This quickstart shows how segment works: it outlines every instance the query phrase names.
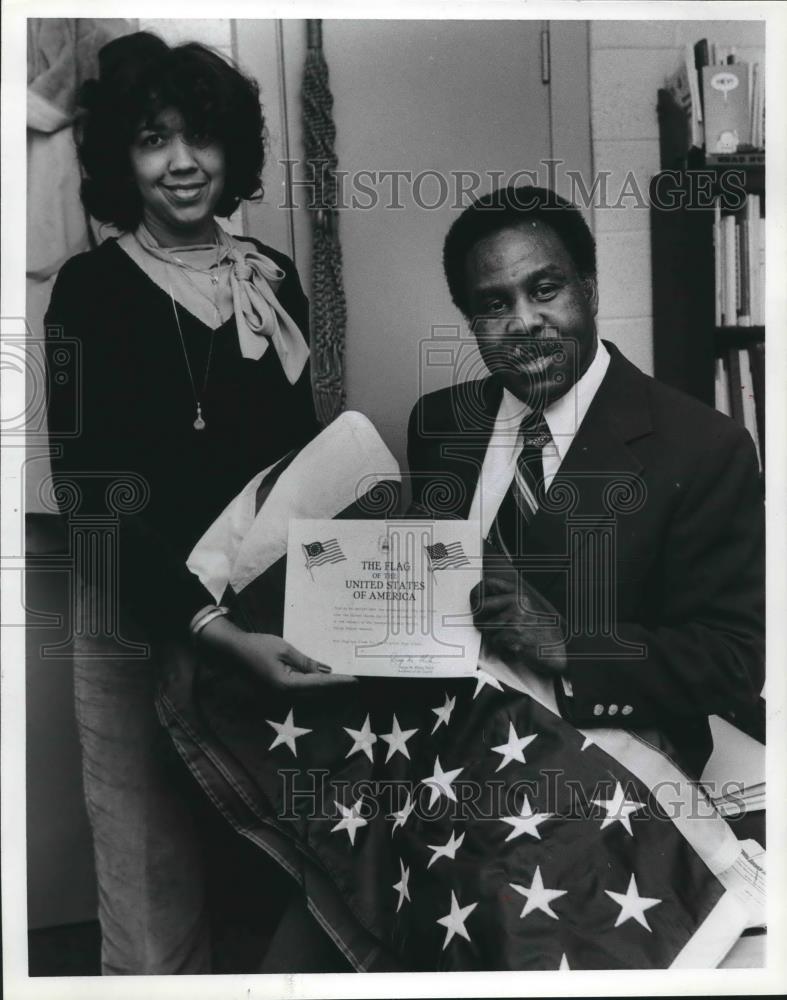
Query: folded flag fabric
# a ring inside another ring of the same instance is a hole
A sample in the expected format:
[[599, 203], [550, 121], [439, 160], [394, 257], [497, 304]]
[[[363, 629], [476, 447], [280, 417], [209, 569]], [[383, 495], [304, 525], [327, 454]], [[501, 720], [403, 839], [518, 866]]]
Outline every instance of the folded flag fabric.
[[338, 563], [347, 560], [336, 538], [322, 542], [316, 541], [302, 546], [306, 560], [306, 568], [310, 571], [314, 567], [330, 563]]
[[425, 546], [430, 566], [433, 571], [441, 569], [458, 568], [470, 565], [460, 542], [440, 543]]
[[[351, 687], [323, 688], [316, 697], [272, 690], [228, 664], [198, 661], [192, 648], [183, 645], [169, 661], [157, 702], [160, 717], [196, 780], [230, 824], [284, 868], [300, 886], [311, 910], [357, 971], [511, 970], [715, 967], [745, 928], [762, 920], [765, 869], [756, 855], [746, 853], [699, 785], [691, 782], [645, 734], [600, 728], [580, 732], [560, 717], [551, 684], [522, 668], [515, 672], [496, 660], [484, 661], [477, 677], [454, 680], [363, 678]], [[287, 505], [279, 497], [297, 497], [299, 517], [342, 516], [342, 506], [323, 502], [326, 492], [358, 498], [357, 479], [343, 490], [329, 484], [331, 457], [313, 451], [320, 473], [300, 454], [270, 489], [256, 517], [247, 494], [242, 514], [258, 537], [252, 547], [239, 535], [237, 512], [206, 536], [207, 552], [192, 553], [194, 566], [223, 568], [214, 577], [244, 584], [227, 587], [234, 614], [249, 630], [276, 631], [282, 624]], [[463, 556], [447, 544], [428, 554], [433, 564]]]
[[[593, 969], [715, 966], [752, 918], [746, 902], [724, 884], [741, 855], [736, 839], [699, 791], [673, 769], [644, 779], [603, 746], [603, 735], [580, 733], [544, 704], [489, 672], [456, 681], [361, 679], [350, 696], [345, 689], [304, 698], [255, 688], [235, 673], [203, 665], [165, 688], [158, 708], [182, 756], [230, 824], [287, 869], [302, 886], [312, 910], [358, 971]], [[618, 735], [604, 731], [613, 750]]]
[[352, 507], [357, 517], [385, 517], [392, 511], [398, 499], [396, 491], [401, 480], [398, 464], [367, 417], [354, 411], [346, 411], [297, 453], [291, 454], [256, 475], [230, 503], [203, 535], [188, 558], [187, 565], [218, 602], [228, 587], [237, 595], [286, 554], [290, 518], [333, 518]]

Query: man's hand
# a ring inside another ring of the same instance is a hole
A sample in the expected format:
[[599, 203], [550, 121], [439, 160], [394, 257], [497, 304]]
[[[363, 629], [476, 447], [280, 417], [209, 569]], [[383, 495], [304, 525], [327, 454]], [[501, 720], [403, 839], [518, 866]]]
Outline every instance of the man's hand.
[[228, 658], [274, 689], [293, 691], [313, 691], [331, 686], [357, 683], [357, 678], [345, 675], [332, 675], [330, 667], [309, 658], [283, 639], [275, 635], [262, 633], [247, 633], [222, 616], [210, 622], [200, 632], [198, 641], [212, 656]]
[[498, 656], [510, 667], [525, 666], [542, 675], [556, 675], [566, 671], [567, 661], [558, 614], [549, 602], [538, 593], [510, 564], [504, 565], [496, 561], [491, 565], [485, 561], [483, 580], [471, 590], [470, 598], [475, 624], [482, 634], [486, 650]]

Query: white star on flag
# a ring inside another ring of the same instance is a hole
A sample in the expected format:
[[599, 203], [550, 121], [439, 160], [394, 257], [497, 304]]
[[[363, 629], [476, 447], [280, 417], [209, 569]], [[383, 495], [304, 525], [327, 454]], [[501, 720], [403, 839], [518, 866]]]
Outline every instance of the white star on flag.
[[391, 733], [387, 734], [381, 734], [381, 738], [389, 744], [389, 748], [385, 760], [386, 764], [396, 752], [402, 753], [406, 758], [410, 759], [409, 751], [406, 745], [408, 739], [412, 737], [418, 730], [414, 729], [402, 731], [399, 725], [396, 715], [394, 713]]
[[456, 698], [449, 698], [446, 692], [444, 705], [438, 708], [433, 708], [432, 711], [437, 715], [437, 719], [433, 728], [432, 735], [441, 724], [448, 724], [452, 712], [455, 706]]
[[395, 820], [392, 830], [392, 836], [398, 827], [403, 826], [410, 814], [413, 810], [414, 806], [410, 793], [408, 792], [404, 807], [400, 810], [392, 814], [390, 818]]
[[593, 803], [605, 809], [607, 814], [601, 825], [602, 830], [614, 823], [619, 821], [629, 834], [633, 836], [629, 816], [645, 806], [640, 802], [626, 799], [621, 785], [618, 781], [611, 800], [594, 799]]
[[537, 826], [555, 814], [534, 813], [526, 793], [519, 816], [501, 817], [502, 821], [510, 825], [512, 829], [505, 841], [509, 841], [525, 834], [532, 836], [537, 839], [541, 839]]
[[650, 932], [652, 931], [644, 914], [646, 910], [661, 903], [662, 899], [643, 897], [639, 896], [638, 889], [634, 875], [632, 873], [627, 891], [625, 894], [604, 890], [621, 908], [614, 926], [617, 927], [628, 920], [633, 918], [642, 926]]
[[429, 807], [431, 808], [438, 799], [441, 794], [453, 801], [457, 801], [456, 796], [451, 786], [452, 783], [463, 769], [459, 768], [451, 771], [444, 772], [439, 761], [439, 756], [437, 756], [435, 762], [435, 768], [432, 776], [421, 780], [421, 783], [428, 785], [430, 788], [430, 796]]
[[400, 858], [400, 881], [393, 885], [394, 890], [398, 892], [399, 896], [396, 910], [398, 913], [404, 900], [411, 901], [409, 893], [409, 870]]
[[461, 845], [465, 837], [464, 831], [457, 839], [452, 830], [449, 840], [443, 845], [427, 845], [429, 849], [434, 852], [432, 857], [427, 864], [427, 870], [439, 858], [445, 856], [454, 861], [456, 856], [456, 852]]
[[342, 814], [342, 819], [330, 830], [333, 832], [344, 830], [348, 833], [351, 845], [354, 845], [355, 836], [358, 828], [367, 825], [368, 821], [360, 815], [360, 808], [363, 801], [363, 795], [361, 795], [350, 809], [335, 799], [335, 804]]
[[596, 745], [594, 740], [589, 737], [590, 736], [585, 735], [584, 738], [583, 743], [579, 750], [583, 751], [586, 750], [588, 747]]
[[276, 730], [277, 734], [269, 748], [272, 749], [281, 744], [286, 744], [297, 758], [297, 752], [295, 744], [295, 740], [301, 736], [310, 733], [311, 729], [295, 726], [293, 716], [293, 710], [291, 709], [283, 723], [278, 723], [271, 720], [265, 721]]
[[526, 903], [519, 917], [525, 918], [529, 913], [540, 910], [554, 919], [558, 919], [558, 915], [552, 910], [550, 904], [552, 900], [566, 894], [566, 890], [545, 889], [539, 867], [537, 865], [531, 885], [527, 888], [513, 883], [509, 883], [511, 887], [520, 894], [526, 897]]
[[470, 914], [477, 907], [477, 902], [463, 907], [460, 907], [453, 890], [451, 896], [451, 908], [449, 914], [441, 918], [438, 918], [437, 923], [447, 928], [446, 937], [443, 946], [443, 951], [447, 946], [456, 933], [469, 941], [471, 941], [464, 924]]
[[373, 763], [372, 745], [377, 741], [377, 736], [371, 732], [370, 721], [368, 713], [361, 730], [357, 730], [346, 727], [343, 727], [347, 733], [351, 736], [354, 741], [353, 745], [346, 755], [348, 757], [357, 752], [363, 751]]
[[570, 972], [570, 966], [568, 962], [567, 957], [565, 953], [563, 953], [561, 959], [558, 971], [562, 971], [569, 970]]
[[523, 752], [524, 748], [537, 738], [537, 734], [524, 737], [518, 737], [513, 722], [509, 722], [509, 734], [507, 743], [493, 748], [492, 750], [502, 755], [503, 759], [495, 771], [499, 771], [512, 761], [516, 760], [522, 763], [526, 762]]
[[501, 691], [503, 690], [502, 686], [497, 678], [485, 671], [478, 669], [476, 676], [476, 687], [472, 697], [474, 700], [483, 688], [487, 685]]

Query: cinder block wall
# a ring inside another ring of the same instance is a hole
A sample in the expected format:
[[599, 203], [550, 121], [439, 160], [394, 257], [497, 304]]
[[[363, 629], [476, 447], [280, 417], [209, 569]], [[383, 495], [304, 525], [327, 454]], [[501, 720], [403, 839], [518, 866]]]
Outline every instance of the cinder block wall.
[[[650, 179], [659, 169], [658, 121], [656, 112], [657, 90], [678, 66], [684, 44], [693, 44], [703, 38], [722, 46], [735, 46], [738, 59], [764, 63], [765, 30], [762, 21], [642, 21], [593, 21], [590, 27], [591, 115], [594, 172], [611, 171], [608, 184], [611, 206], [594, 208], [593, 224], [598, 246], [600, 297], [599, 327], [601, 335], [617, 344], [635, 364], [651, 374], [653, 369], [653, 345], [649, 214], [646, 202]], [[641, 203], [635, 193], [622, 199], [623, 207], [612, 207], [623, 190], [642, 193], [645, 199]], [[637, 186], [623, 187], [629, 170]]]

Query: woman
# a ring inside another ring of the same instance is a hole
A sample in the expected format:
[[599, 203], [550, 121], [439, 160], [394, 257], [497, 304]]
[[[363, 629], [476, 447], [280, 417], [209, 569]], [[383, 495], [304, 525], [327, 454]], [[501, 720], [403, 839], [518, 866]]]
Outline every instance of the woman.
[[294, 265], [286, 256], [254, 240], [230, 236], [215, 222], [261, 191], [264, 124], [255, 83], [198, 43], [171, 47], [144, 31], [113, 41], [101, 50], [99, 78], [84, 84], [78, 142], [84, 207], [95, 219], [115, 225], [122, 235], [68, 261], [57, 278], [46, 320], [50, 367], [63, 344], [74, 343], [79, 361], [78, 391], [52, 377], [49, 404], [55, 490], [63, 510], [90, 521], [82, 540], [88, 546], [97, 526], [111, 542], [85, 561], [75, 633], [75, 694], [87, 807], [94, 835], [104, 974], [209, 972], [209, 940], [201, 846], [188, 800], [172, 775], [152, 704], [157, 672], [189, 634], [277, 686], [313, 687], [336, 681], [278, 637], [240, 633], [185, 566], [185, 557], [208, 525], [252, 475], [310, 439], [318, 431], [311, 398], [307, 342], [307, 304]]

